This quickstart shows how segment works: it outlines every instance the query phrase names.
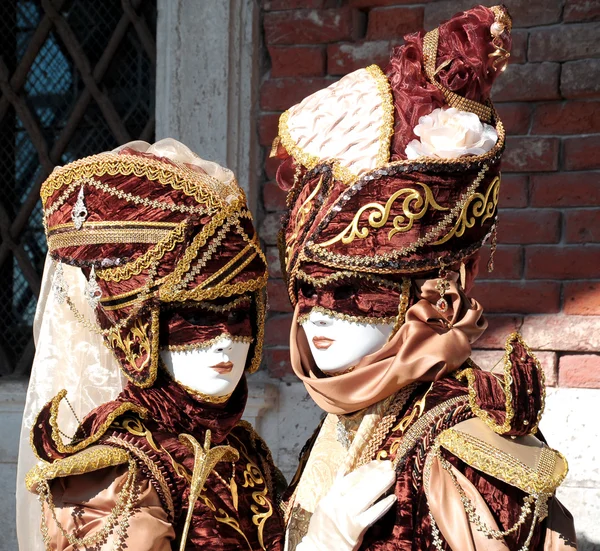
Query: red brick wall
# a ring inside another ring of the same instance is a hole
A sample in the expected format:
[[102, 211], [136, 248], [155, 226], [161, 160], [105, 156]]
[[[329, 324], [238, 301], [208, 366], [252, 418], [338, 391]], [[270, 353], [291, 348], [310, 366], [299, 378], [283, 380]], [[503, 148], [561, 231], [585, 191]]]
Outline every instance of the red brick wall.
[[[489, 314], [490, 329], [478, 344], [477, 356], [484, 363], [495, 363], [508, 332], [519, 327], [528, 343], [539, 352], [551, 385], [600, 388], [600, 171], [600, 3], [595, 0], [504, 0], [514, 19], [512, 64], [498, 81], [493, 97], [510, 136], [504, 158], [498, 248], [492, 275], [482, 269], [474, 293]], [[392, 45], [400, 43], [402, 34], [421, 28], [431, 29], [457, 11], [471, 7], [475, 1], [347, 0], [262, 0], [262, 22], [267, 59], [262, 81], [258, 127], [265, 158], [261, 236], [266, 242], [272, 279], [269, 288], [270, 314], [267, 327], [266, 363], [273, 378], [290, 376], [287, 346], [291, 314], [279, 266], [275, 239], [285, 198], [274, 182], [275, 164], [267, 159], [280, 112], [347, 73], [372, 63], [385, 66]]]

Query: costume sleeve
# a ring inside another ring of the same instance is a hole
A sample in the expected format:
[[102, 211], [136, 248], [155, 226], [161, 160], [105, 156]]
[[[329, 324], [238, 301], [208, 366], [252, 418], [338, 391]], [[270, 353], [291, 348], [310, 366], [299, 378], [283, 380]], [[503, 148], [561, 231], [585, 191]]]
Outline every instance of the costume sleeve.
[[[74, 551], [91, 547], [100, 551], [118, 548], [130, 549], [138, 551], [171, 551], [171, 542], [175, 537], [174, 530], [155, 490], [147, 478], [138, 475], [132, 485], [127, 465], [120, 465], [93, 472], [54, 479], [50, 485], [51, 503], [45, 503], [42, 531], [47, 530], [49, 548], [53, 551]], [[95, 538], [96, 542], [87, 544], [81, 541]], [[77, 538], [79, 545], [72, 537]], [[113, 528], [107, 530], [110, 524]]]

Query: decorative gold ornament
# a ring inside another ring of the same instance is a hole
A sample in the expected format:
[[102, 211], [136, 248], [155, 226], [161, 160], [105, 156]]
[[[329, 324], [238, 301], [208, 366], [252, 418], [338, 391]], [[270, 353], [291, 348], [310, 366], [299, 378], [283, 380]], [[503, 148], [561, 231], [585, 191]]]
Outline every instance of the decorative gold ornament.
[[[442, 207], [435, 201], [431, 189], [424, 183], [416, 182], [422, 188], [423, 196], [417, 188], [404, 188], [397, 191], [387, 200], [385, 206], [375, 202], [365, 205], [358, 210], [350, 224], [334, 238], [320, 244], [323, 248], [328, 247], [340, 241], [345, 245], [351, 243], [355, 238], [364, 239], [369, 235], [368, 227], [360, 227], [361, 218], [364, 213], [370, 210], [375, 211], [370, 213], [367, 220], [370, 227], [378, 229], [384, 226], [388, 221], [393, 204], [399, 199], [403, 197], [402, 208], [403, 214], [395, 217], [392, 222], [392, 228], [388, 234], [389, 241], [397, 233], [403, 233], [411, 230], [415, 220], [421, 219], [430, 208], [437, 211], [448, 211], [448, 207]], [[412, 209], [417, 209], [415, 213]]]

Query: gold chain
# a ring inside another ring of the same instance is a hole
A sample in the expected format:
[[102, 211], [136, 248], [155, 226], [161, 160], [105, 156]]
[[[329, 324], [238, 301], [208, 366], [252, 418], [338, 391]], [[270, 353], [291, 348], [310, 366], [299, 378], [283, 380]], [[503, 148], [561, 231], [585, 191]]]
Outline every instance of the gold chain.
[[[138, 494], [137, 475], [138, 471], [135, 461], [130, 459], [127, 478], [112, 510], [106, 520], [102, 529], [87, 537], [79, 538], [67, 532], [58, 520], [55, 509], [56, 509], [48, 481], [43, 479], [38, 486], [40, 499], [42, 506], [42, 515], [43, 537], [48, 538], [48, 531], [44, 511], [44, 503], [47, 504], [52, 518], [63, 537], [74, 547], [92, 547], [101, 543], [115, 530], [123, 534], [126, 529]], [[47, 550], [52, 550], [47, 541]]]

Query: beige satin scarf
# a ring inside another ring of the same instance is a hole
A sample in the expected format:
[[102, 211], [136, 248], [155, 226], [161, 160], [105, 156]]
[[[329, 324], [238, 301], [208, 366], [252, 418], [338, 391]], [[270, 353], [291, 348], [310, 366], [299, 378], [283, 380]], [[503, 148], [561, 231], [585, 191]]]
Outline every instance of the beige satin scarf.
[[392, 338], [378, 351], [363, 358], [351, 372], [332, 377], [324, 377], [315, 366], [304, 331], [298, 324], [298, 306], [295, 311], [290, 338], [291, 365], [295, 373], [303, 382], [312, 398], [321, 408], [330, 413], [347, 414], [365, 408], [386, 398], [414, 381], [434, 381], [459, 368], [471, 355], [471, 344], [484, 332], [487, 326], [481, 305], [476, 301], [467, 297], [457, 284], [458, 274], [450, 273], [450, 289], [444, 294], [450, 305], [447, 319], [433, 306], [441, 296], [436, 288], [437, 279], [420, 282], [419, 300], [407, 310], [404, 324]]

